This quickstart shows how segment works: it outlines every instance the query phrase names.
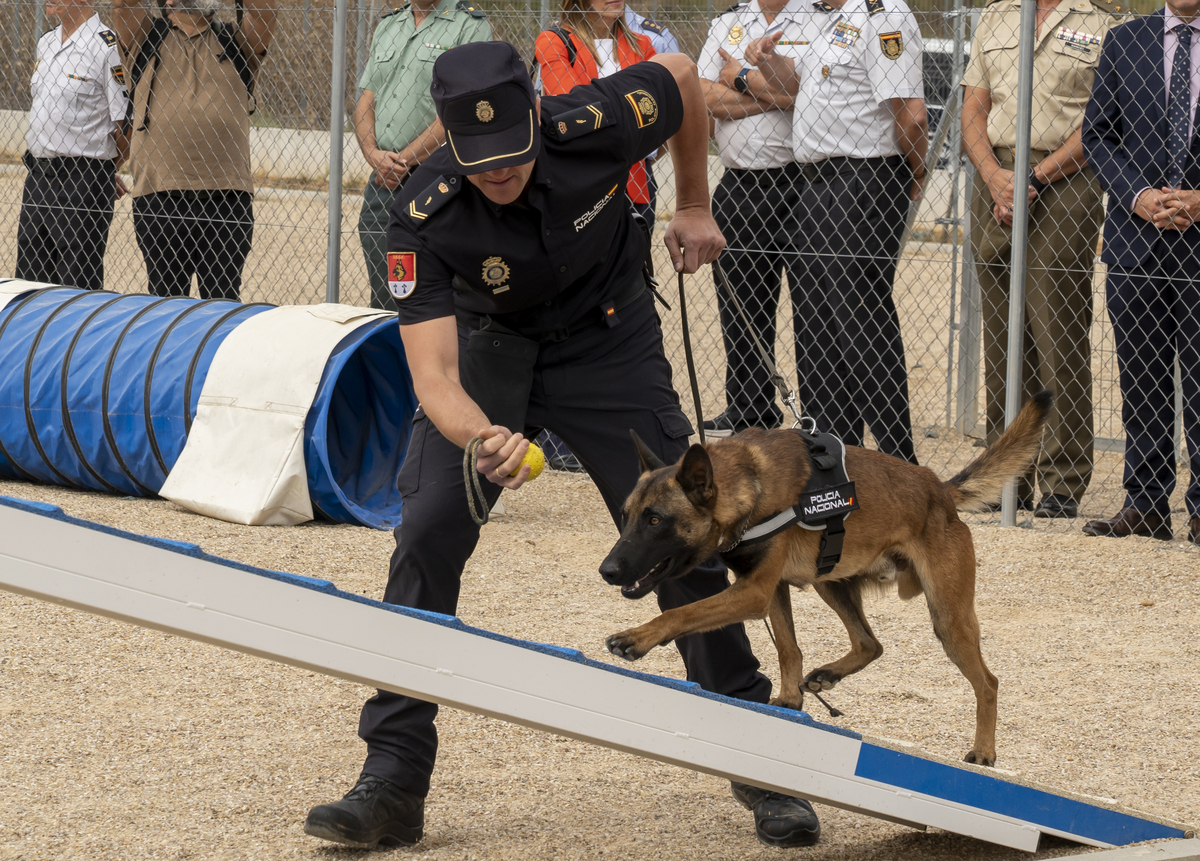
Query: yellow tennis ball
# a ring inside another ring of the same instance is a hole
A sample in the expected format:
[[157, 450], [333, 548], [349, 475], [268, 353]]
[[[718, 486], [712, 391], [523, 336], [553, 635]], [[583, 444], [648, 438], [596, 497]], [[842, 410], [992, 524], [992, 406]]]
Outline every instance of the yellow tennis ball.
[[522, 466], [526, 465], [530, 465], [530, 473], [527, 481], [531, 481], [537, 478], [541, 473], [545, 465], [545, 458], [543, 452], [536, 444], [531, 442], [523, 458], [521, 463], [510, 475], [514, 477], [519, 473]]

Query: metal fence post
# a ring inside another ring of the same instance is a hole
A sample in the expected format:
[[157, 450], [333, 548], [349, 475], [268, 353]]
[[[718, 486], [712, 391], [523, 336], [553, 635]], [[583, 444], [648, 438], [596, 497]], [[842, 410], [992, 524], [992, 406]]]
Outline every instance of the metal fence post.
[[[1037, 4], [1026, 0], [1021, 4], [1018, 94], [1016, 125], [1016, 150], [1014, 156], [1014, 197], [1007, 353], [1005, 421], [1006, 427], [1012, 423], [1021, 407], [1023, 360], [1023, 329], [1029, 205], [1025, 178], [1029, 176], [1032, 114], [1032, 94]], [[1007, 484], [1002, 499], [1001, 526], [1016, 526], [1016, 480]]]
[[336, 0], [331, 79], [330, 158], [329, 178], [327, 271], [326, 302], [337, 303], [339, 299], [342, 199], [343, 142], [345, 121], [346, 53], [348, 6], [349, 0]]

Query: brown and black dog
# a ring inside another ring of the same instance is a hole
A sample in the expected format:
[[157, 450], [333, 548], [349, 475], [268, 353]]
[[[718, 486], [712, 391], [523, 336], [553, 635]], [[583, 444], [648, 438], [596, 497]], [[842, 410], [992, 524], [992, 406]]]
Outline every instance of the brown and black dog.
[[[966, 762], [994, 765], [997, 681], [984, 662], [974, 602], [976, 561], [970, 529], [958, 519], [957, 510], [978, 509], [998, 501], [1005, 482], [1025, 472], [1037, 450], [1052, 396], [1045, 391], [1030, 401], [1000, 439], [951, 480], [942, 482], [932, 471], [875, 451], [846, 446], [845, 464], [861, 507], [846, 518], [842, 557], [830, 573], [818, 577], [816, 564], [821, 534], [796, 525], [763, 542], [743, 546], [737, 543], [746, 530], [795, 504], [808, 481], [812, 467], [805, 441], [791, 430], [749, 430], [705, 446], [693, 445], [676, 465], [664, 465], [634, 436], [644, 472], [624, 506], [625, 522], [620, 538], [599, 569], [603, 577], [632, 599], [642, 598], [663, 580], [682, 576], [717, 552], [736, 576], [732, 585], [717, 595], [665, 612], [648, 623], [606, 638], [610, 652], [632, 661], [682, 636], [768, 615], [774, 629], [781, 674], [781, 693], [772, 703], [796, 709], [802, 707], [804, 690], [825, 691], [882, 655], [882, 648], [863, 613], [862, 587], [895, 582], [901, 600], [926, 595], [934, 630], [948, 656], [973, 686], [977, 703], [975, 739]], [[802, 677], [802, 655], [796, 641], [789, 590], [811, 586], [836, 611], [848, 630], [851, 649], [845, 656]]]

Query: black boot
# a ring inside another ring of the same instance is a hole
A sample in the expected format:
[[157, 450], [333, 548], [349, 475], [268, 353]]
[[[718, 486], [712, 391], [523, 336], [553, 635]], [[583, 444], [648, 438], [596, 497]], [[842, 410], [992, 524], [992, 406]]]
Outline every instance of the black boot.
[[753, 811], [758, 840], [766, 846], [785, 848], [816, 845], [820, 836], [820, 825], [810, 803], [806, 800], [736, 782], [731, 782], [732, 795], [747, 809]]
[[407, 792], [387, 781], [364, 772], [354, 787], [338, 802], [315, 807], [310, 811], [304, 824], [305, 833], [323, 839], [360, 848], [371, 848], [378, 845], [389, 848], [416, 844], [423, 837], [424, 798]]

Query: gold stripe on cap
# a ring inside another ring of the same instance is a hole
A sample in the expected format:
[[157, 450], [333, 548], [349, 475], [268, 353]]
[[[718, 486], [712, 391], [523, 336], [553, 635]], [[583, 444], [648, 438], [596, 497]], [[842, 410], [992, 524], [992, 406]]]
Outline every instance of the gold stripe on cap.
[[529, 143], [523, 149], [509, 153], [502, 154], [471, 162], [463, 161], [458, 154], [451, 134], [447, 129], [447, 138], [455, 157], [459, 164], [465, 167], [470, 167], [505, 158], [521, 155], [528, 152], [532, 149], [534, 130], [534, 121], [533, 110], [529, 110], [530, 130], [530, 136]]

